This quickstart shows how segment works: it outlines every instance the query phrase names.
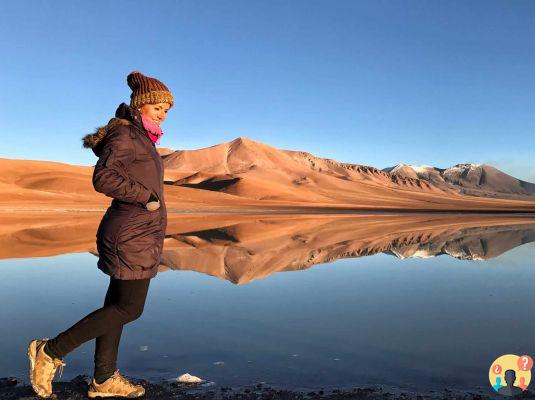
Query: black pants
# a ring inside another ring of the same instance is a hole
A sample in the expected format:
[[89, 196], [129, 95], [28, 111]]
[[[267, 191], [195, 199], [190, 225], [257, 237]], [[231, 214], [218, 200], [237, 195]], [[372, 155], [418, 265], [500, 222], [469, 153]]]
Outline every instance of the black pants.
[[135, 320], [142, 315], [149, 286], [150, 279], [136, 280], [120, 280], [110, 277], [110, 281], [103, 307], [92, 312], [71, 327], [48, 342], [48, 348], [59, 357], [63, 357], [86, 341], [96, 338], [94, 361], [95, 365], [95, 375], [111, 372], [117, 370], [117, 357], [119, 344], [124, 324]]

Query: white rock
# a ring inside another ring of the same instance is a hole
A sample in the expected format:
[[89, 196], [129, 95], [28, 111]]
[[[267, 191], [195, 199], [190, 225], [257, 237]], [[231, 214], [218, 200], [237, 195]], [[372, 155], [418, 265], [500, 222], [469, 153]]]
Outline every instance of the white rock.
[[200, 383], [204, 381], [200, 378], [196, 376], [190, 375], [189, 373], [185, 373], [185, 374], [180, 375], [176, 380], [181, 383]]

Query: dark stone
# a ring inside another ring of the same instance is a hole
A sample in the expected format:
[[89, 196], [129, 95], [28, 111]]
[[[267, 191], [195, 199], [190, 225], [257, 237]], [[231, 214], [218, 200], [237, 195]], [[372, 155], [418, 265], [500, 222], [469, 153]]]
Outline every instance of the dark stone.
[[0, 378], [0, 388], [16, 386], [18, 382], [16, 378], [12, 377], [6, 377], [4, 378]]

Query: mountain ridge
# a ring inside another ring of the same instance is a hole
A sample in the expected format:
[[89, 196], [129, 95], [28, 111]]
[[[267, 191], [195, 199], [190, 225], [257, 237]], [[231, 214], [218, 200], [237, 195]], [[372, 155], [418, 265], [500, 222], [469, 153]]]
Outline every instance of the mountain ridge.
[[[416, 166], [402, 163], [392, 167], [381, 169], [371, 166], [356, 163], [340, 162], [331, 158], [322, 158], [305, 151], [279, 149], [273, 146], [240, 135], [231, 141], [212, 146], [194, 150], [178, 150], [162, 156], [167, 171], [174, 175], [173, 184], [228, 192], [243, 193], [249, 191], [239, 186], [253, 185], [254, 175], [263, 175], [259, 172], [270, 168], [273, 175], [284, 171], [287, 176], [280, 176], [278, 182], [287, 186], [286, 192], [295, 185], [310, 185], [319, 180], [324, 180], [326, 176], [336, 179], [402, 190], [414, 190], [447, 195], [469, 195], [478, 197], [513, 198], [531, 197], [535, 192], [535, 185], [510, 176], [487, 164], [461, 163], [445, 169], [426, 165]], [[212, 184], [221, 180], [226, 180], [226, 184]], [[490, 183], [486, 181], [488, 174], [491, 178]], [[204, 163], [208, 159], [212, 160], [210, 164]], [[205, 181], [201, 181], [201, 176], [206, 177]], [[486, 182], [486, 186], [480, 186]]]
[[[415, 168], [404, 166], [402, 171], [385, 171], [371, 166], [337, 161], [330, 158], [322, 158], [305, 151], [279, 149], [264, 143], [241, 136], [234, 140], [199, 149], [187, 150], [158, 149], [164, 164], [165, 199], [169, 209], [194, 210], [242, 210], [246, 209], [295, 210], [301, 209], [334, 210], [491, 211], [518, 211], [535, 212], [535, 196], [521, 195], [533, 184], [521, 182], [491, 167], [482, 172], [475, 166], [461, 168], [462, 164], [453, 169], [443, 170], [428, 166]], [[46, 161], [0, 159], [0, 187], [4, 195], [0, 198], [0, 209], [95, 209], [109, 204], [110, 199], [94, 190], [91, 179], [93, 168]], [[516, 192], [509, 188], [510, 182], [517, 182]], [[457, 185], [445, 181], [443, 175], [452, 182], [460, 181]]]
[[401, 163], [394, 166], [383, 169], [384, 171], [394, 175], [421, 179], [426, 180], [439, 187], [447, 187], [456, 189], [462, 194], [486, 197], [517, 198], [522, 197], [531, 197], [535, 199], [535, 184], [521, 180], [509, 175], [486, 163], [459, 163], [447, 168], [442, 168], [426, 165], [414, 165]]

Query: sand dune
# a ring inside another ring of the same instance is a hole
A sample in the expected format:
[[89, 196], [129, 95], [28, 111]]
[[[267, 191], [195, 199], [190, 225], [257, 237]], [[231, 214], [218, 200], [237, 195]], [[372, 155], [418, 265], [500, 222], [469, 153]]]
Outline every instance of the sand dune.
[[[528, 199], [502, 199], [482, 197], [461, 194], [457, 188], [417, 177], [383, 171], [374, 167], [347, 163], [316, 157], [306, 152], [277, 149], [266, 144], [241, 137], [230, 142], [195, 150], [181, 150], [159, 149], [165, 165], [165, 190], [166, 202], [169, 209], [194, 210], [285, 209], [378, 209], [440, 210], [535, 211], [535, 201]], [[103, 210], [112, 200], [94, 191], [91, 180], [93, 167], [78, 166], [55, 162], [26, 160], [0, 159], [0, 210]]]
[[[402, 258], [447, 255], [462, 259], [486, 259], [495, 257], [515, 247], [535, 240], [535, 219], [529, 216], [515, 215], [503, 215], [407, 214], [383, 213], [352, 215], [268, 214], [231, 215], [225, 214], [199, 215], [171, 213], [169, 219], [160, 271], [172, 270], [192, 270], [225, 279], [237, 284], [244, 284], [276, 272], [300, 270], [339, 259], [367, 256], [383, 252]], [[0, 213], [3, 222], [0, 226], [0, 259], [51, 256], [69, 253], [91, 252], [96, 255], [95, 235], [102, 213], [26, 213], [13, 213]]]

